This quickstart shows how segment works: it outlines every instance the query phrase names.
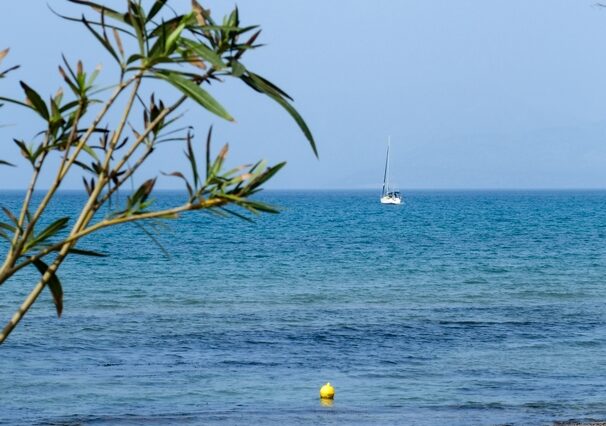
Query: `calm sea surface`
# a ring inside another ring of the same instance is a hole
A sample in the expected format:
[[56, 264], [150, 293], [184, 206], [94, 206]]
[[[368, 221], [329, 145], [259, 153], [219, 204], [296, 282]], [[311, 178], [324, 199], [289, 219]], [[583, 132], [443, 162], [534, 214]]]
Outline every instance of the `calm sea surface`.
[[[100, 259], [72, 257], [60, 271], [65, 293], [65, 315], [58, 321], [47, 289], [5, 345], [0, 346], [0, 424], [104, 425], [109, 424], [398, 424], [433, 425], [549, 424], [560, 419], [606, 419], [606, 192], [411, 192], [403, 206], [380, 206], [376, 192], [273, 192], [262, 193], [261, 198], [285, 208], [282, 214], [261, 216], [254, 223], [194, 214], [160, 229], [159, 239], [171, 255], [167, 257], [136, 225], [124, 226], [84, 240], [79, 247], [99, 250], [111, 256]], [[0, 321], [5, 322], [37, 278], [33, 269], [0, 287]], [[57, 217], [76, 208], [83, 196], [65, 192], [52, 211]], [[320, 404], [319, 387], [329, 380], [338, 392], [332, 406]], [[18, 193], [0, 192], [0, 205], [17, 207]], [[160, 193], [158, 204], [178, 201], [179, 193]]]

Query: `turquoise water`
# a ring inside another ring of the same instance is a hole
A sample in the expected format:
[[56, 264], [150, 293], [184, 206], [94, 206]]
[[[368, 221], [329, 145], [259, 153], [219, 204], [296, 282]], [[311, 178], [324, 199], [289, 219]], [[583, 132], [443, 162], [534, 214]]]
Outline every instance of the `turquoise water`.
[[[260, 217], [253, 223], [193, 214], [161, 231], [160, 239], [171, 255], [168, 259], [135, 225], [122, 227], [85, 240], [80, 247], [100, 250], [112, 256], [103, 259], [73, 258], [60, 270], [65, 292], [65, 315], [57, 321], [47, 290], [6, 344], [0, 347], [0, 424], [70, 424], [407, 424], [430, 425], [550, 424], [560, 419], [606, 419], [606, 192], [411, 192], [403, 206], [380, 206], [375, 192], [275, 192], [263, 193], [262, 198], [285, 208], [281, 215]], [[7, 319], [37, 276], [33, 270], [0, 287], [0, 318]], [[82, 198], [78, 193], [64, 193], [52, 212], [57, 215], [73, 209]], [[317, 390], [328, 380], [338, 391], [333, 406], [321, 405]], [[17, 193], [0, 193], [1, 205], [16, 206]], [[160, 205], [180, 197], [178, 193], [161, 193]]]

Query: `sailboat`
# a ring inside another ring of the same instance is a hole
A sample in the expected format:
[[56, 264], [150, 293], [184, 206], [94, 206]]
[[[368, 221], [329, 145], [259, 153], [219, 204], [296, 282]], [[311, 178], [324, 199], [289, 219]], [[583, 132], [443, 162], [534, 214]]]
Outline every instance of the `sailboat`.
[[380, 200], [381, 204], [392, 204], [399, 205], [402, 201], [402, 197], [400, 192], [390, 187], [389, 178], [389, 169], [390, 163], [389, 159], [390, 145], [390, 138], [388, 138], [388, 142], [386, 160], [385, 166], [383, 186]]

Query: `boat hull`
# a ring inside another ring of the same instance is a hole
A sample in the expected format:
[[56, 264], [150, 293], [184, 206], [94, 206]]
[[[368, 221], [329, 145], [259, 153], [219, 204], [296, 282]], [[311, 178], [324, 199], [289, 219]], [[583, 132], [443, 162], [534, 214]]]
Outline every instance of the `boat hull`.
[[401, 198], [392, 197], [386, 196], [380, 198], [381, 205], [382, 204], [390, 204], [397, 205], [401, 204], [402, 201]]

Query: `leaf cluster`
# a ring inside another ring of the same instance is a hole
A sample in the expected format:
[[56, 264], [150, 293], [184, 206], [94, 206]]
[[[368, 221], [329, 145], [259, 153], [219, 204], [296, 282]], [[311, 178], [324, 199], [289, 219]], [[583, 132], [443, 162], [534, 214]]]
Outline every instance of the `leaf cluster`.
[[[119, 80], [105, 89], [98, 89], [97, 82], [102, 68], [98, 67], [89, 72], [80, 60], [73, 64], [64, 57], [58, 71], [64, 86], [51, 96], [44, 95], [22, 80], [23, 99], [0, 97], [0, 101], [26, 108], [45, 125], [32, 139], [14, 138], [14, 143], [32, 169], [32, 177], [19, 214], [3, 208], [6, 220], [0, 220], [0, 240], [7, 241], [8, 251], [4, 262], [0, 267], [0, 286], [23, 267], [32, 266], [41, 273], [41, 279], [12, 320], [0, 334], [0, 344], [47, 285], [50, 289], [59, 315], [63, 308], [63, 288], [56, 272], [68, 255], [104, 256], [96, 252], [75, 247], [83, 237], [107, 227], [133, 222], [155, 241], [152, 231], [145, 228], [142, 224], [179, 217], [182, 213], [202, 210], [222, 216], [231, 215], [250, 221], [250, 214], [276, 213], [277, 209], [252, 197], [286, 164], [268, 165], [266, 160], [225, 170], [225, 165], [229, 147], [225, 144], [213, 158], [211, 125], [206, 138], [204, 161], [199, 163], [192, 125], [178, 128], [174, 125], [182, 116], [180, 109], [187, 99], [222, 119], [234, 121], [232, 115], [208, 90], [209, 86], [229, 78], [240, 80], [248, 87], [272, 99], [292, 117], [317, 156], [316, 143], [306, 123], [293, 105], [293, 99], [276, 85], [244, 65], [244, 56], [262, 46], [256, 42], [261, 32], [258, 26], [243, 26], [240, 21], [239, 10], [235, 8], [219, 22], [195, 0], [187, 13], [178, 14], [163, 0], [144, 3], [140, 0], [125, 0], [126, 10], [119, 11], [99, 3], [83, 0], [66, 0], [91, 13], [75, 17], [59, 15], [68, 20], [81, 23], [113, 60], [119, 71]], [[142, 164], [164, 144], [183, 143], [190, 170], [162, 174], [182, 179], [187, 195], [181, 204], [163, 209], [156, 208], [153, 195], [157, 177], [148, 178], [136, 187], [134, 183]], [[66, 176], [75, 169], [79, 171], [88, 197], [78, 216], [47, 220], [46, 210]], [[59, 162], [55, 179], [35, 209], [30, 203], [41, 172], [51, 155], [57, 155]], [[173, 103], [159, 98], [152, 92], [146, 102], [141, 93], [143, 87], [156, 88], [158, 84], [167, 84], [178, 97]], [[122, 111], [119, 120], [113, 124], [105, 123], [109, 111], [118, 108]], [[125, 197], [119, 196], [130, 181], [134, 189]], [[122, 105], [118, 101], [128, 90], [131, 94]], [[0, 51], [0, 63], [9, 51]], [[3, 78], [14, 67], [0, 73]], [[1, 159], [0, 165], [13, 165]]]

